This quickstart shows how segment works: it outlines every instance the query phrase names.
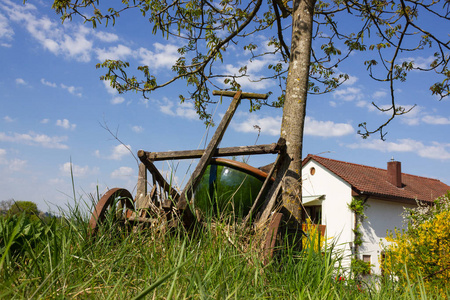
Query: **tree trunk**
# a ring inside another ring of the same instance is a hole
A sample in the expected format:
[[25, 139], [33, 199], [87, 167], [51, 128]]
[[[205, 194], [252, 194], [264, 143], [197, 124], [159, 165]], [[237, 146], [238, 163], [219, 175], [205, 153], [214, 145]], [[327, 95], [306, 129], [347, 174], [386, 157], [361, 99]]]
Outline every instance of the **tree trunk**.
[[287, 156], [281, 165], [280, 176], [287, 171], [282, 183], [282, 198], [283, 204], [292, 214], [298, 221], [302, 222], [301, 193], [301, 189], [302, 147], [308, 84], [312, 35], [313, 17], [315, 0], [294, 0], [292, 20], [292, 36], [289, 71], [287, 79], [286, 93], [283, 111], [281, 130], [281, 137], [286, 139], [286, 146]]

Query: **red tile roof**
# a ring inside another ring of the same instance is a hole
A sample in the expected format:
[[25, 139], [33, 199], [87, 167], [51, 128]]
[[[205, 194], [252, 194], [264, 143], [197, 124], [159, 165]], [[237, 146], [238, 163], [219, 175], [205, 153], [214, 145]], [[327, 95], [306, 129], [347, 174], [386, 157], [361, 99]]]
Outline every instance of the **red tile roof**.
[[443, 195], [450, 190], [449, 186], [436, 179], [423, 177], [402, 173], [402, 187], [399, 188], [388, 181], [387, 170], [368, 166], [345, 162], [322, 157], [313, 155], [308, 155], [303, 161], [304, 166], [308, 161], [313, 160], [320, 164], [351, 185], [354, 190], [359, 194], [364, 195], [369, 195], [386, 198], [401, 200], [418, 200], [430, 202]]

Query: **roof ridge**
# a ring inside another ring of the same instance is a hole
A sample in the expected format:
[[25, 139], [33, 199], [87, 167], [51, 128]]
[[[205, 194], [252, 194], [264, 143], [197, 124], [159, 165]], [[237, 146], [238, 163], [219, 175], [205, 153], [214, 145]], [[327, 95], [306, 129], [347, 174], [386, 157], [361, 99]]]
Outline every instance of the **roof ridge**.
[[311, 156], [311, 158], [317, 157], [318, 158], [333, 161], [346, 164], [352, 165], [359, 166], [367, 168], [371, 168], [375, 169], [382, 170], [386, 171], [386, 169], [370, 166], [365, 165], [361, 164], [354, 163], [338, 160], [325, 157], [314, 155], [309, 154], [308, 156]]
[[[307, 157], [323, 159], [340, 163], [357, 166], [379, 170], [387, 172], [387, 169], [360, 164], [349, 162], [343, 161], [325, 157], [320, 156], [311, 154], [308, 154]], [[405, 175], [420, 178], [441, 182], [439, 179], [435, 178], [428, 177], [411, 174], [409, 173], [401, 172], [402, 175]]]

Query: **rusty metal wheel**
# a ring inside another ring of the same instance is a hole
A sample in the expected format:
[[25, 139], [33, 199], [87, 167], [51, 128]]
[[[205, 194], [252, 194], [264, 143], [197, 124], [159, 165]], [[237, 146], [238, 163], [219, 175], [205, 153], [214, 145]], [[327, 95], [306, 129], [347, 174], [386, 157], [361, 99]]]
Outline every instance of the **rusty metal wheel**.
[[105, 222], [112, 224], [117, 224], [117, 221], [124, 221], [130, 216], [132, 211], [134, 211], [134, 206], [133, 199], [131, 194], [128, 190], [121, 188], [114, 188], [107, 191], [101, 198], [97, 204], [89, 222], [90, 234], [92, 236], [96, 235], [98, 231], [99, 225]]
[[264, 244], [263, 248], [264, 254], [264, 264], [267, 265], [272, 258], [273, 258], [276, 247], [277, 241], [279, 244], [279, 232], [283, 217], [283, 213], [274, 213], [270, 220], [268, 231], [266, 235]]

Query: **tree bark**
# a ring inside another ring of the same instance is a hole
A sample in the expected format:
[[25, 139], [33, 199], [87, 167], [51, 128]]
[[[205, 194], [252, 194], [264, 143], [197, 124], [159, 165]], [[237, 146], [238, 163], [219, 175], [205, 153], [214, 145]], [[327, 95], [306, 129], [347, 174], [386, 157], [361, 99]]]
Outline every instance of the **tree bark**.
[[287, 154], [281, 165], [281, 171], [277, 174], [284, 174], [284, 170], [288, 170], [282, 184], [282, 200], [283, 204], [300, 223], [302, 219], [301, 196], [302, 188], [301, 180], [302, 156], [302, 147], [308, 85], [313, 21], [314, 8], [315, 0], [294, 0], [292, 20], [292, 37], [289, 70], [287, 81], [286, 90], [281, 129], [281, 137], [286, 140], [286, 150]]

